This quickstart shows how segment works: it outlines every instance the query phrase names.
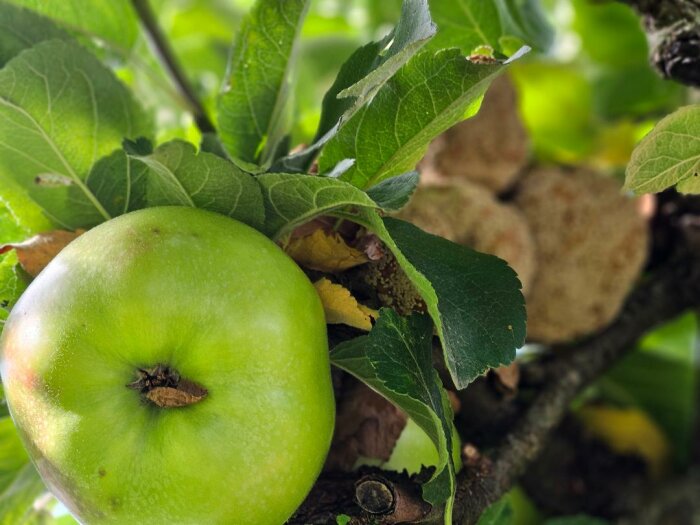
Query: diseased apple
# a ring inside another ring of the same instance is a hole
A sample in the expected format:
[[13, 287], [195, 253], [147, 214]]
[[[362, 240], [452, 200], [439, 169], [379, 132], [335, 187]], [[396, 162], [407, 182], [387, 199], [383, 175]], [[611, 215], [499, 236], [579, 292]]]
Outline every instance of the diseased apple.
[[10, 409], [27, 449], [46, 483], [80, 521], [87, 524], [173, 524], [280, 525], [292, 514], [306, 495], [320, 471], [331, 440], [334, 421], [334, 405], [323, 311], [315, 290], [301, 270], [270, 240], [247, 226], [220, 215], [190, 208], [166, 207], [133, 212], [92, 229], [65, 248], [33, 282], [12, 311], [2, 337], [2, 379]]

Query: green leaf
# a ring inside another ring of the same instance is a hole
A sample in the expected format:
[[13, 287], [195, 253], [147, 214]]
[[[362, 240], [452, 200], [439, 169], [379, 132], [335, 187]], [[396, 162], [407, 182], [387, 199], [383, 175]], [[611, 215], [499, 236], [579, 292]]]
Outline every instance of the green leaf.
[[70, 39], [69, 34], [59, 28], [50, 20], [31, 11], [0, 1], [0, 69], [4, 66], [7, 62], [23, 50], [43, 41], [53, 39]]
[[417, 187], [419, 180], [419, 175], [417, 171], [413, 171], [383, 181], [369, 189], [367, 193], [380, 208], [386, 211], [397, 211], [407, 204]]
[[611, 391], [617, 400], [639, 405], [652, 416], [670, 438], [676, 463], [680, 467], [687, 464], [693, 443], [696, 408], [696, 394], [698, 383], [696, 367], [698, 333], [698, 321], [691, 312], [655, 330], [644, 339], [637, 350], [626, 357], [606, 375], [601, 384], [603, 391]]
[[341, 177], [359, 188], [367, 188], [393, 176], [413, 170], [435, 137], [453, 125], [476, 112], [483, 94], [489, 83], [502, 68], [501, 64], [481, 65], [470, 62], [456, 49], [439, 52], [425, 51], [416, 56], [382, 87], [370, 104], [356, 113], [325, 146], [319, 161], [320, 171], [325, 171], [343, 159], [354, 158], [357, 163]]
[[356, 206], [374, 208], [378, 206], [366, 193], [347, 183], [333, 178], [295, 174], [284, 174], [270, 173], [259, 175], [256, 179], [262, 187], [266, 211], [265, 232], [273, 238], [277, 238], [317, 216], [348, 206]]
[[370, 43], [356, 50], [341, 68], [333, 84], [324, 97], [320, 122], [316, 136], [311, 147], [284, 160], [279, 167], [297, 171], [305, 171], [320, 148], [334, 136], [343, 124], [347, 121], [364, 105], [369, 102], [381, 87], [427, 43], [436, 34], [436, 27], [431, 18], [427, 0], [404, 0], [400, 19], [393, 31], [382, 40]]
[[658, 192], [674, 186], [681, 193], [700, 193], [700, 105], [692, 105], [680, 109], [663, 119], [641, 142], [635, 150], [627, 169], [625, 187], [637, 194]]
[[432, 364], [432, 344], [433, 324], [428, 316], [415, 315], [404, 319], [391, 309], [382, 309], [378, 320], [369, 334], [341, 343], [332, 350], [331, 357], [333, 364], [349, 372], [394, 403], [411, 417], [431, 439], [439, 452], [440, 461], [432, 478], [423, 487], [423, 496], [430, 504], [437, 505], [447, 502], [445, 513], [445, 523], [451, 523], [452, 500], [455, 488], [455, 472], [450, 452], [452, 448], [452, 412], [446, 393]]
[[[205, 152], [197, 153], [193, 145], [180, 141], [174, 141], [160, 146], [153, 153], [146, 155], [130, 155], [129, 166], [135, 166], [132, 170], [124, 169], [125, 163], [119, 171], [124, 177], [130, 171], [138, 177], [140, 188], [140, 198], [145, 206], [154, 206], [175, 205], [196, 207], [220, 213], [236, 219], [258, 229], [262, 228], [265, 219], [263, 199], [260, 188], [252, 176], [242, 171], [232, 163], [214, 154]], [[120, 187], [125, 192], [129, 186], [125, 181]], [[147, 171], [139, 170], [138, 164], [147, 167]], [[104, 177], [109, 181], [111, 177]]]
[[124, 1], [104, 0], [90, 0], [89, 6], [82, 0], [62, 0], [58, 1], [36, 0], [7, 0], [10, 2], [33, 10], [57, 21], [80, 34], [84, 34], [104, 40], [125, 51], [129, 50], [135, 43], [139, 33], [139, 29], [137, 17], [128, 2]]
[[151, 133], [150, 121], [130, 95], [109, 70], [78, 44], [57, 40], [49, 40], [36, 45], [13, 59], [0, 71], [0, 176], [11, 177], [21, 185], [52, 219], [70, 228], [91, 226], [111, 217], [86, 184], [85, 179], [92, 165], [100, 158], [119, 148], [124, 138], [134, 138]]
[[12, 484], [15, 478], [25, 465], [29, 464], [29, 458], [21, 442], [10, 417], [6, 417], [0, 418], [0, 493], [5, 492]]
[[40, 519], [41, 510], [35, 510], [33, 504], [46, 490], [42, 481], [32, 464], [27, 462], [21, 469], [14, 478], [12, 482], [0, 495], [0, 525], [39, 525], [43, 522]]
[[353, 218], [374, 231], [390, 249], [426, 303], [429, 312], [434, 321], [443, 346], [447, 366], [457, 388], [462, 389], [488, 369], [509, 363], [515, 358], [515, 350], [524, 344], [526, 323], [524, 300], [516, 273], [503, 261], [494, 256], [480, 253], [427, 233], [408, 223], [394, 218], [382, 218], [374, 212], [364, 212], [362, 216]]
[[545, 522], [545, 525], [608, 525], [609, 522], [598, 518], [582, 515], [577, 515], [579, 516], [563, 517], [550, 519]]
[[431, 49], [435, 50], [453, 47], [458, 47], [466, 54], [470, 54], [477, 47], [486, 45], [496, 50], [499, 49], [499, 40], [504, 33], [498, 3], [494, 0], [431, 0], [431, 11], [439, 30], [436, 36], [430, 44]]
[[383, 44], [379, 54], [375, 57], [374, 62], [368, 73], [336, 94], [338, 98], [356, 98], [355, 105], [359, 106], [363, 105], [404, 65], [435, 35], [437, 29], [431, 18], [430, 11], [427, 0], [403, 0], [401, 17], [396, 27], [381, 44]]
[[255, 165], [266, 166], [274, 160], [273, 156], [286, 131], [287, 123], [288, 100], [291, 80], [290, 73], [295, 57], [299, 32], [309, 5], [309, 0], [259, 0], [244, 20], [235, 41], [223, 92], [219, 99], [219, 122], [221, 139], [230, 156], [243, 167]]
[[35, 520], [37, 512], [33, 509], [33, 503], [45, 490], [44, 485], [30, 461], [21, 442], [10, 417], [0, 418], [0, 525], [27, 525], [31, 523], [37, 523]]
[[[14, 182], [0, 177], [0, 244], [23, 241], [39, 232], [51, 230], [54, 226], [43, 214], [41, 210]], [[0, 331], [9, 311], [21, 294], [26, 288], [27, 284], [19, 268], [16, 252], [12, 251], [0, 256]]]
[[507, 498], [502, 498], [502, 499], [493, 504], [484, 511], [476, 525], [512, 525], [514, 522], [514, 514], [510, 502]]
[[[525, 44], [541, 51], [547, 51], [552, 45], [554, 38], [554, 30], [548, 20], [540, 0], [497, 0], [501, 14], [504, 35], [516, 37]], [[503, 36], [499, 42], [503, 48]]]

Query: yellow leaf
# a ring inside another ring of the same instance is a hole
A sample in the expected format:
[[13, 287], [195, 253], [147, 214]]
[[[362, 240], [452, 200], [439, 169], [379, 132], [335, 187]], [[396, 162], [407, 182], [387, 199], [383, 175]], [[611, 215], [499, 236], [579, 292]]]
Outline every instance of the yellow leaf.
[[372, 319], [376, 319], [379, 315], [376, 311], [358, 303], [349, 290], [338, 284], [333, 283], [326, 278], [322, 278], [314, 284], [322, 302], [328, 324], [343, 324], [366, 331], [372, 330]]
[[589, 434], [603, 441], [616, 453], [623, 454], [636, 455], [646, 460], [653, 475], [658, 477], [663, 473], [668, 463], [670, 452], [670, 447], [666, 436], [656, 423], [644, 411], [634, 408], [621, 408], [606, 406], [588, 406], [583, 408], [578, 412], [578, 416]]
[[347, 245], [341, 236], [334, 232], [327, 232], [319, 228], [309, 235], [292, 239], [285, 248], [286, 252], [300, 265], [310, 269], [329, 273], [343, 271], [367, 262], [368, 258], [364, 253]]

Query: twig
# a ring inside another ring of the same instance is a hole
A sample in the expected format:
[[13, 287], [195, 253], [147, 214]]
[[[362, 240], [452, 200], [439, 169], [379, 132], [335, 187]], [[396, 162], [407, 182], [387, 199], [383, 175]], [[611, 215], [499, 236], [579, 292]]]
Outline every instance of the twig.
[[212, 133], [217, 131], [209, 118], [204, 107], [178, 61], [167, 39], [164, 35], [147, 0], [131, 0], [132, 5], [137, 13], [156, 56], [173, 81], [180, 94], [187, 103], [197, 125], [202, 133]]
[[[489, 455], [467, 465], [458, 478], [454, 524], [465, 525], [475, 523], [486, 508], [506, 493], [542, 449], [550, 433], [559, 423], [567, 412], [571, 402], [583, 389], [633, 348], [635, 343], [648, 331], [689, 309], [700, 307], [700, 245], [693, 243], [691, 247], [671, 259], [631, 295], [617, 320], [603, 331], [587, 340], [569, 347], [556, 349], [554, 358], [545, 364], [543, 372], [547, 380], [535, 399], [516, 421], [515, 425], [502, 442]], [[332, 524], [334, 515], [344, 513], [354, 518], [353, 524], [369, 523], [367, 514], [358, 507], [352, 486], [365, 474], [345, 474], [319, 480], [312, 494], [299, 510], [297, 516], [307, 519], [290, 523]], [[312, 512], [322, 500], [324, 509], [334, 509], [322, 516]], [[388, 514], [374, 519], [376, 523], [395, 523]], [[382, 481], [390, 487], [399, 481], [384, 477]], [[406, 476], [401, 476], [401, 483], [411, 482]]]

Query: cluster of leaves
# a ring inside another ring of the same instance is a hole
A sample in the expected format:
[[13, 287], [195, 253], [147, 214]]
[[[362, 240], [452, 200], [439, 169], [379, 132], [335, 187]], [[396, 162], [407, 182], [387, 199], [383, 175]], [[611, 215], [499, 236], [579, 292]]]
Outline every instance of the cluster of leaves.
[[[140, 39], [137, 14], [126, 3], [94, 2], [89, 11], [73, 0], [58, 4], [25, 0], [0, 1], [0, 163], [2, 242], [20, 241], [35, 232], [56, 227], [71, 229], [88, 228], [122, 214], [144, 207], [170, 205], [193, 206], [221, 213], [249, 225], [280, 241], [297, 227], [322, 215], [353, 221], [377, 235], [391, 251], [426, 303], [429, 315], [404, 318], [385, 308], [369, 334], [340, 344], [331, 352], [334, 363], [362, 380], [410, 414], [437, 445], [441, 460], [432, 479], [425, 485], [424, 496], [432, 504], [443, 505], [449, 523], [456, 472], [451, 459], [451, 408], [432, 362], [432, 335], [437, 330], [453, 382], [462, 389], [487, 369], [512, 361], [525, 336], [525, 313], [516, 275], [503, 261], [454, 244], [384, 215], [405, 205], [418, 182], [414, 168], [435, 136], [476, 112], [486, 87], [510, 62], [501, 59], [527, 41], [544, 48], [552, 37], [534, 0], [461, 1], [434, 0], [431, 4], [439, 32], [425, 0], [404, 0], [396, 27], [384, 38], [361, 47], [343, 65], [324, 99], [313, 144], [299, 152], [290, 153], [292, 75], [309, 0], [258, 0], [240, 23], [220, 94], [211, 103], [219, 133], [205, 135], [198, 146], [181, 138], [166, 141], [150, 115], [109, 67], [117, 57], [127, 58]], [[16, 469], [3, 469], [1, 506], [14, 506], [29, 523], [29, 503], [42, 487], [22, 453]], [[26, 281], [13, 254], [2, 259], [0, 289], [4, 306], [10, 307], [22, 291]], [[473, 61], [466, 57], [476, 48], [490, 56]], [[12, 458], [15, 445], [2, 440]]]

